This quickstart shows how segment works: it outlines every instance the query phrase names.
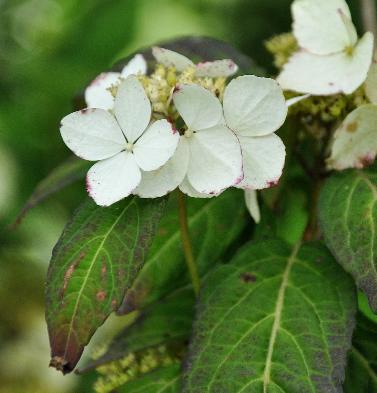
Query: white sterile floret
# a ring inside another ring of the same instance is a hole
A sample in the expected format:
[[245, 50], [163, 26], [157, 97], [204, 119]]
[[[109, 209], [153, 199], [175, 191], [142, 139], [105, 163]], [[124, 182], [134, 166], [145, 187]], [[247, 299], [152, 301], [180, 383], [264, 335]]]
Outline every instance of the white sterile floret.
[[343, 0], [295, 0], [292, 5], [293, 25], [293, 33], [298, 42], [300, 48], [287, 62], [277, 79], [283, 89], [316, 95], [329, 95], [339, 93], [352, 94], [365, 80], [372, 60], [373, 48], [373, 35], [367, 31], [359, 41], [355, 30], [347, 3]]
[[287, 106], [281, 89], [274, 80], [249, 75], [236, 78], [225, 88], [223, 107], [218, 99], [210, 92], [202, 87], [194, 85], [183, 85], [178, 87], [173, 95], [173, 101], [178, 112], [188, 128], [180, 137], [179, 146], [175, 154], [163, 167], [144, 176], [135, 193], [143, 197], [161, 196], [179, 186], [182, 192], [194, 197], [207, 197], [216, 195], [231, 186], [247, 189], [262, 189], [275, 185], [281, 176], [285, 158], [285, 147], [280, 138], [273, 133], [284, 123], [287, 112]]
[[173, 95], [173, 101], [176, 109], [185, 123], [186, 129], [180, 137], [179, 145], [175, 155], [160, 170], [152, 172], [146, 176], [143, 176], [141, 183], [135, 193], [143, 197], [155, 196], [157, 187], [160, 196], [182, 185], [181, 190], [191, 196], [200, 197], [206, 197], [218, 194], [228, 187], [238, 184], [243, 178], [241, 149], [238, 140], [232, 131], [224, 125], [223, 113], [221, 104], [217, 97], [209, 91], [199, 85], [182, 85], [177, 87]]
[[246, 206], [251, 216], [257, 224], [258, 223], [259, 223], [261, 218], [259, 206], [257, 196], [257, 192], [254, 190], [246, 190], [245, 193], [245, 200]]
[[341, 170], [348, 168], [362, 168], [370, 164], [374, 161], [377, 154], [377, 105], [373, 104], [367, 104], [359, 107], [350, 113], [334, 134], [330, 158], [327, 160], [328, 168], [332, 169]]
[[284, 122], [287, 114], [287, 107], [282, 90], [274, 80], [267, 78], [262, 78], [250, 75], [246, 75], [234, 79], [225, 89], [223, 104], [226, 125], [238, 136], [242, 152], [244, 178], [237, 187], [249, 189], [261, 189], [271, 187], [277, 183], [282, 173], [285, 159], [285, 147], [282, 141], [274, 132], [279, 129]]
[[227, 59], [204, 62], [199, 63], [195, 65], [191, 60], [181, 54], [164, 48], [155, 47], [151, 50], [157, 62], [167, 67], [174, 67], [178, 72], [182, 72], [190, 68], [194, 68], [196, 77], [208, 77], [212, 78], [221, 77], [228, 77], [233, 75], [238, 71], [238, 66], [231, 59]]
[[365, 93], [369, 101], [374, 104], [377, 104], [377, 63], [372, 63], [372, 64], [368, 72], [367, 78], [365, 82]]
[[114, 116], [104, 109], [87, 109], [70, 114], [63, 119], [60, 130], [63, 139], [66, 144], [75, 154], [84, 159], [99, 162], [92, 166], [87, 175], [87, 182], [88, 192], [98, 205], [108, 206], [128, 196], [139, 185], [141, 178], [141, 171], [146, 172], [156, 170], [168, 161], [173, 155], [177, 147], [179, 136], [166, 119], [156, 121], [150, 124], [151, 118], [151, 105], [141, 84], [135, 76], [130, 76], [120, 84], [114, 103]]
[[120, 82], [121, 78], [126, 78], [131, 75], [145, 75], [147, 70], [147, 64], [144, 58], [141, 54], [136, 54], [124, 67], [121, 72], [103, 72], [95, 78], [85, 90], [85, 100], [88, 108], [98, 108], [106, 110], [112, 109], [114, 105], [114, 98], [110, 90], [111, 86], [117, 86]]

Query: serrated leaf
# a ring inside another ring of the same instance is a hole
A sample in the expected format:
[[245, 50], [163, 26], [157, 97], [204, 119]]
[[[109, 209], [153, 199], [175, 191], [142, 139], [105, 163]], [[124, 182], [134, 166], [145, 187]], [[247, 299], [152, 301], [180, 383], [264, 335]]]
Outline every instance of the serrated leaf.
[[80, 372], [84, 372], [98, 366], [124, 357], [133, 352], [138, 351], [164, 343], [183, 341], [187, 339], [191, 332], [192, 323], [194, 312], [195, 297], [191, 288], [184, 288], [176, 291], [167, 297], [158, 302], [151, 305], [141, 311], [135, 322], [128, 326], [115, 336], [104, 355], [86, 365]]
[[319, 221], [326, 243], [338, 261], [354, 278], [358, 287], [367, 295], [371, 307], [376, 313], [377, 309], [377, 201], [377, 173], [375, 168], [361, 170], [350, 170], [331, 176], [326, 182], [320, 195], [319, 206]]
[[[182, 247], [178, 218], [178, 207], [176, 199], [170, 198], [168, 210], [161, 221], [157, 234], [153, 242], [146, 262], [131, 288], [127, 293], [125, 301], [119, 312], [126, 312], [146, 306], [189, 281], [187, 270]], [[195, 257], [200, 273], [203, 274], [221, 258], [244, 229], [248, 219], [242, 190], [228, 190], [218, 197], [210, 199], [187, 198], [188, 210], [188, 223]]]
[[39, 182], [34, 191], [25, 204], [15, 220], [16, 225], [21, 222], [21, 221], [28, 211], [43, 201], [51, 195], [56, 193], [62, 189], [76, 181], [84, 178], [87, 171], [92, 164], [90, 162], [79, 159], [74, 156], [72, 156], [57, 167], [51, 171], [49, 175]]
[[257, 392], [322, 393], [339, 392], [343, 380], [347, 352], [350, 347], [356, 301], [352, 282], [324, 247], [318, 244], [290, 247], [279, 241], [271, 241], [246, 245], [229, 264], [220, 267], [207, 278], [201, 294], [184, 378], [184, 392], [238, 392]]
[[377, 391], [377, 324], [374, 323], [360, 313], [357, 315], [357, 323], [356, 328], [352, 342], [352, 348], [349, 357], [346, 372], [346, 377], [344, 385], [344, 393], [373, 393]]
[[125, 294], [143, 263], [145, 254], [153, 237], [165, 204], [165, 198], [144, 200], [133, 196], [107, 208], [99, 207], [90, 199], [84, 202], [67, 225], [59, 241], [53, 251], [47, 278], [46, 301], [46, 316], [50, 340], [52, 360], [50, 364], [65, 373], [71, 371], [78, 361], [84, 348], [97, 328], [104, 322], [111, 312], [117, 310]]
[[176, 364], [155, 370], [121, 386], [116, 389], [116, 393], [178, 393], [180, 390], [181, 379], [180, 370], [180, 364]]

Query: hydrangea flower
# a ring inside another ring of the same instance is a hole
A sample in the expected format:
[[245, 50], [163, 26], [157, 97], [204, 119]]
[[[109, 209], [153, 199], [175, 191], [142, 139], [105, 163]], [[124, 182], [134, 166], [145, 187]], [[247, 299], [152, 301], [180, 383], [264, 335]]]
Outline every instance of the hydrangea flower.
[[142, 75], [146, 74], [147, 68], [147, 64], [144, 58], [141, 54], [136, 54], [124, 67], [121, 72], [103, 72], [95, 78], [85, 90], [85, 100], [88, 108], [98, 108], [106, 110], [111, 110], [114, 105], [114, 98], [110, 91], [111, 87], [120, 84], [121, 78], [125, 79], [131, 75]]
[[335, 131], [332, 142], [331, 150], [331, 154], [327, 162], [327, 167], [330, 169], [341, 170], [349, 168], [362, 168], [373, 163], [377, 154], [377, 105], [373, 104], [367, 104], [359, 107], [349, 113], [339, 128]]
[[179, 73], [191, 68], [195, 69], [195, 75], [198, 77], [208, 77], [212, 78], [221, 77], [228, 77], [233, 75], [238, 71], [238, 66], [230, 59], [217, 60], [215, 61], [202, 62], [195, 65], [192, 61], [183, 55], [165, 48], [153, 47], [152, 49], [152, 53], [157, 62], [167, 67], [174, 67]]
[[300, 48], [289, 60], [284, 66], [282, 71], [277, 79], [283, 89], [316, 95], [329, 95], [339, 93], [352, 94], [365, 80], [372, 60], [373, 48], [373, 35], [369, 32], [365, 33], [359, 41], [352, 21], [348, 6], [344, 0], [295, 0], [292, 5], [293, 25], [293, 33], [298, 42]]
[[[174, 189], [184, 181], [198, 193], [214, 195], [231, 186], [239, 183], [243, 177], [241, 152], [238, 140], [232, 131], [227, 128], [224, 123], [222, 107], [220, 101], [209, 91], [200, 86], [194, 85], [183, 85], [177, 87], [173, 95], [173, 100], [175, 107], [185, 123], [187, 129], [182, 133], [176, 153], [167, 165], [160, 170], [143, 177], [141, 184], [135, 191], [138, 195], [145, 197], [156, 196], [157, 188], [164, 194]], [[186, 188], [182, 190], [190, 194]]]
[[246, 189], [262, 189], [276, 184], [281, 175], [285, 158], [285, 147], [280, 138], [273, 133], [284, 123], [287, 112], [287, 106], [281, 89], [276, 82], [271, 79], [248, 75], [235, 78], [225, 89], [223, 104], [211, 93], [202, 87], [194, 85], [182, 85], [173, 93], [173, 101], [178, 112], [183, 119], [187, 127], [180, 139], [176, 154], [159, 170], [146, 173], [135, 193], [143, 197], [154, 197], [163, 195], [179, 186], [182, 191], [190, 196], [201, 197], [216, 195], [232, 185]]
[[120, 84], [114, 103], [113, 115], [104, 109], [87, 109], [70, 114], [63, 119], [60, 130], [63, 139], [66, 144], [77, 156], [90, 161], [100, 161], [91, 167], [87, 175], [87, 187], [90, 195], [98, 205], [107, 206], [128, 196], [139, 185], [141, 178], [141, 170], [146, 172], [155, 170], [163, 165], [174, 153], [177, 147], [179, 136], [170, 123], [164, 119], [151, 123], [151, 105], [141, 84], [135, 76], [130, 76]]
[[261, 218], [260, 210], [257, 197], [257, 191], [253, 190], [246, 190], [245, 193], [245, 202], [247, 209], [249, 212], [252, 218], [254, 219], [255, 223], [259, 223]]

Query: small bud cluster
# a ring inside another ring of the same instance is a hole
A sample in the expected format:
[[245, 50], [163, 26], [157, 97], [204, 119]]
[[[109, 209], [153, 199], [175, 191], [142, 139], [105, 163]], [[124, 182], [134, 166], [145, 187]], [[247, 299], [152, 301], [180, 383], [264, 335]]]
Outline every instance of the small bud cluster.
[[184, 347], [180, 346], [173, 346], [161, 345], [154, 348], [150, 348], [137, 352], [131, 353], [123, 358], [104, 365], [97, 368], [98, 373], [102, 375], [95, 381], [94, 388], [96, 393], [108, 393], [126, 383], [136, 379], [144, 374], [148, 373], [158, 368], [179, 363], [183, 357], [184, 351]]

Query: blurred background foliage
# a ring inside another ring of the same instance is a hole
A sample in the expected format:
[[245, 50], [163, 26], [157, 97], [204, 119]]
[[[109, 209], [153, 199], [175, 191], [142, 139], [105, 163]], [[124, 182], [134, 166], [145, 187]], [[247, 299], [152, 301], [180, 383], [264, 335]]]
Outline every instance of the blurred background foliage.
[[[49, 173], [57, 164], [70, 155], [61, 140], [58, 129], [60, 118], [72, 111], [72, 99], [100, 72], [110, 67], [114, 62], [138, 49], [165, 39], [186, 35], [206, 35], [225, 40], [250, 56], [269, 72], [275, 72], [262, 42], [273, 35], [290, 30], [289, 0], [35, 0], [0, 0], [0, 308], [0, 393], [68, 392], [77, 393], [92, 392], [92, 376], [78, 377], [71, 375], [64, 377], [48, 368], [49, 352], [44, 316], [43, 291], [44, 279], [52, 248], [72, 211], [82, 198], [85, 192], [82, 184], [71, 186], [32, 211], [15, 231], [8, 227], [39, 180]], [[350, 3], [355, 21], [359, 19], [356, 0]]]

